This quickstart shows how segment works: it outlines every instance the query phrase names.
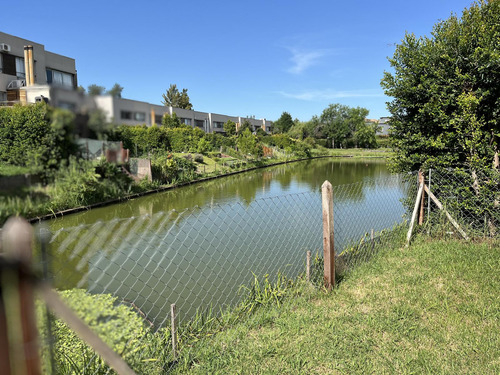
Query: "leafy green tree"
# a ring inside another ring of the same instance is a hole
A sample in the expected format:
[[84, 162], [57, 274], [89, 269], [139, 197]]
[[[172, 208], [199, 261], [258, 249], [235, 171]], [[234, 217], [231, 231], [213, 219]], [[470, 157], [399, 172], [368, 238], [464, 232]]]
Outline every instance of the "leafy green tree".
[[318, 138], [326, 138], [332, 145], [332, 147], [340, 146], [347, 147], [354, 143], [354, 133], [365, 126], [365, 119], [368, 114], [368, 110], [360, 107], [352, 108], [348, 106], [340, 104], [330, 104], [322, 113], [320, 120], [321, 124], [318, 129], [320, 134], [316, 135], [322, 135]]
[[274, 122], [273, 127], [274, 133], [285, 133], [289, 131], [292, 127], [294, 124], [294, 122], [291, 115], [287, 112], [283, 112], [279, 119]]
[[236, 134], [236, 123], [230, 120], [227, 121], [227, 122], [223, 124], [223, 128], [227, 135], [231, 136]]
[[239, 149], [245, 156], [249, 154], [257, 157], [261, 156], [262, 151], [262, 147], [258, 144], [257, 139], [251, 132], [247, 127], [240, 135], [238, 138], [237, 144]]
[[95, 84], [92, 84], [87, 87], [87, 89], [88, 95], [92, 96], [96, 96], [103, 95], [104, 91], [105, 93], [105, 88], [104, 86], [100, 86]]
[[[394, 99], [387, 104], [391, 115], [391, 141], [395, 154], [390, 164], [395, 171], [406, 171], [431, 168], [452, 168], [453, 177], [448, 183], [446, 194], [460, 197], [449, 204], [460, 210], [460, 215], [487, 223], [491, 234], [495, 233], [499, 221], [500, 203], [499, 189], [500, 185], [499, 147], [500, 129], [500, 1], [477, 1], [463, 12], [461, 18], [454, 15], [434, 26], [431, 36], [417, 37], [413, 34], [406, 34], [401, 44], [397, 45], [394, 56], [389, 60], [394, 73], [385, 72], [381, 83], [387, 95]], [[456, 186], [451, 181], [464, 181]]]
[[395, 156], [390, 163], [396, 171], [407, 171], [421, 168], [467, 166], [474, 169], [489, 170], [498, 158], [500, 119], [500, 1], [479, 1], [463, 11], [461, 18], [455, 15], [435, 25], [431, 36], [417, 37], [409, 32], [397, 47], [393, 57], [389, 60], [394, 73], [386, 72], [381, 83], [387, 95], [394, 98], [387, 106], [391, 114], [391, 138]]
[[187, 93], [188, 90], [184, 88], [181, 93], [177, 88], [176, 84], [171, 84], [169, 88], [165, 94], [162, 94], [163, 99], [162, 102], [165, 106], [170, 106], [183, 109], [192, 110], [193, 107], [190, 101], [189, 97]]
[[175, 112], [171, 114], [173, 115], [166, 114], [163, 116], [162, 121], [162, 125], [168, 128], [176, 128], [181, 127], [181, 125], [180, 121]]
[[106, 92], [106, 94], [110, 95], [117, 98], [121, 98], [122, 97], [121, 95], [124, 88], [117, 83], [115, 83], [111, 89]]
[[237, 133], [238, 135], [242, 134], [245, 130], [249, 130], [250, 133], [254, 132], [253, 131], [253, 127], [249, 120], [247, 119], [245, 119], [242, 123]]

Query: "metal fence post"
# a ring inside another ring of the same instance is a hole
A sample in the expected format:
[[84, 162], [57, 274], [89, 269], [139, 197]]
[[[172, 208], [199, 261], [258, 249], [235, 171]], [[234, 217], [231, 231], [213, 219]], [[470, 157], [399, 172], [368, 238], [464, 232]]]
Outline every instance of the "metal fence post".
[[[425, 196], [425, 192], [423, 191], [421, 196], [420, 209], [419, 216], [419, 220], [418, 224], [421, 225], [423, 225], [424, 217], [424, 210]], [[425, 184], [425, 178], [422, 170], [419, 170], [418, 175], [419, 186], [421, 186]]]
[[323, 222], [323, 239], [324, 261], [324, 284], [327, 289], [330, 290], [335, 286], [335, 260], [334, 237], [334, 228], [333, 205], [333, 189], [331, 184], [329, 181], [325, 181], [322, 186], [322, 200]]

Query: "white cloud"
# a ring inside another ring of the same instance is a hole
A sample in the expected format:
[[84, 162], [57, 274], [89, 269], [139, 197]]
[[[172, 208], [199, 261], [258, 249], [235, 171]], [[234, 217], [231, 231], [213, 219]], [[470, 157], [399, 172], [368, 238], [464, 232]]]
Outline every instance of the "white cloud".
[[324, 56], [331, 54], [331, 51], [326, 49], [320, 49], [309, 51], [303, 51], [296, 48], [289, 48], [290, 52], [292, 53], [292, 57], [290, 59], [293, 64], [287, 71], [293, 74], [299, 74], [308, 68], [314, 65], [317, 65]]
[[285, 97], [301, 100], [308, 101], [326, 101], [334, 99], [344, 98], [365, 97], [382, 97], [385, 95], [379, 91], [381, 90], [371, 89], [361, 90], [339, 91], [329, 89], [325, 90], [316, 90], [304, 91], [300, 93], [290, 93], [279, 91], [278, 93]]

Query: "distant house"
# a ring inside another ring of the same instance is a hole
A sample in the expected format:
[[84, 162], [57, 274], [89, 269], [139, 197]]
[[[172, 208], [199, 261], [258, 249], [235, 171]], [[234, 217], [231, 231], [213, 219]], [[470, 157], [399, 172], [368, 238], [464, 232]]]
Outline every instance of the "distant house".
[[385, 136], [389, 135], [390, 125], [390, 117], [381, 117], [378, 122], [379, 128], [377, 135], [381, 135]]
[[259, 119], [210, 113], [152, 104], [144, 102], [115, 97], [110, 95], [90, 96], [77, 90], [77, 75], [74, 59], [46, 51], [44, 45], [0, 32], [0, 105], [12, 105], [16, 103], [34, 103], [38, 101], [45, 101], [55, 107], [64, 108], [72, 111], [82, 118], [97, 109], [103, 110], [108, 122], [116, 124], [151, 126], [155, 124], [161, 124], [164, 115], [175, 113], [182, 123], [203, 130], [208, 133], [224, 133], [223, 124], [229, 120], [235, 122], [238, 128], [245, 120], [250, 122], [255, 132], [259, 127], [268, 132], [272, 131], [272, 122], [265, 119]]

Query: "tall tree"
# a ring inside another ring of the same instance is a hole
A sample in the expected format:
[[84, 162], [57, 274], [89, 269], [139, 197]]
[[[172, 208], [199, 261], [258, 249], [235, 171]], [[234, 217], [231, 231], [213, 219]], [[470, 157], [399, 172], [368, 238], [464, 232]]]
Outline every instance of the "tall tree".
[[500, 124], [500, 1], [478, 1], [463, 12], [461, 19], [454, 15], [434, 26], [431, 36], [417, 37], [409, 32], [397, 47], [394, 56], [389, 60], [394, 72], [385, 72], [381, 83], [387, 95], [394, 98], [387, 106], [391, 114], [391, 137], [395, 155], [391, 165], [398, 171], [414, 170], [422, 167], [452, 167], [466, 164], [475, 168], [490, 168], [498, 159]]
[[104, 94], [105, 88], [104, 86], [100, 86], [96, 84], [92, 84], [87, 87], [87, 89], [88, 95], [92, 96], [96, 96]]
[[[391, 115], [391, 141], [396, 156], [390, 162], [395, 171], [408, 171], [420, 168], [453, 168], [447, 172], [453, 174], [453, 178], [449, 179], [446, 194], [458, 197], [449, 205], [455, 205], [461, 216], [487, 223], [491, 234], [495, 234], [500, 218], [500, 168], [499, 164], [500, 114], [500, 0], [485, 1], [481, 0], [464, 10], [460, 19], [455, 15], [436, 24], [430, 37], [417, 37], [413, 34], [406, 34], [401, 44], [397, 45], [394, 56], [389, 60], [394, 73], [385, 72], [381, 83], [387, 95], [395, 99], [387, 104]], [[451, 181], [462, 181], [455, 185]]]
[[119, 98], [123, 97], [121, 95], [124, 88], [117, 83], [115, 83], [111, 89], [106, 92], [107, 94], [112, 96], [115, 97]]
[[325, 138], [331, 143], [332, 147], [347, 147], [355, 144], [354, 140], [354, 136], [357, 131], [364, 130], [365, 124], [365, 119], [368, 114], [368, 110], [360, 107], [352, 108], [348, 106], [340, 104], [330, 104], [322, 113], [320, 120], [321, 126], [316, 130], [321, 134], [321, 138]]
[[274, 122], [273, 127], [274, 133], [285, 133], [289, 131], [292, 127], [294, 124], [294, 122], [291, 115], [287, 112], [283, 112], [279, 119]]
[[176, 84], [171, 84], [169, 88], [165, 94], [162, 94], [163, 99], [162, 102], [165, 106], [170, 106], [185, 109], [192, 110], [193, 107], [190, 101], [189, 97], [187, 93], [187, 89], [183, 88], [181, 93], [178, 90]]
[[233, 121], [229, 120], [227, 122], [223, 124], [223, 128], [227, 135], [235, 135], [236, 133], [236, 125]]

